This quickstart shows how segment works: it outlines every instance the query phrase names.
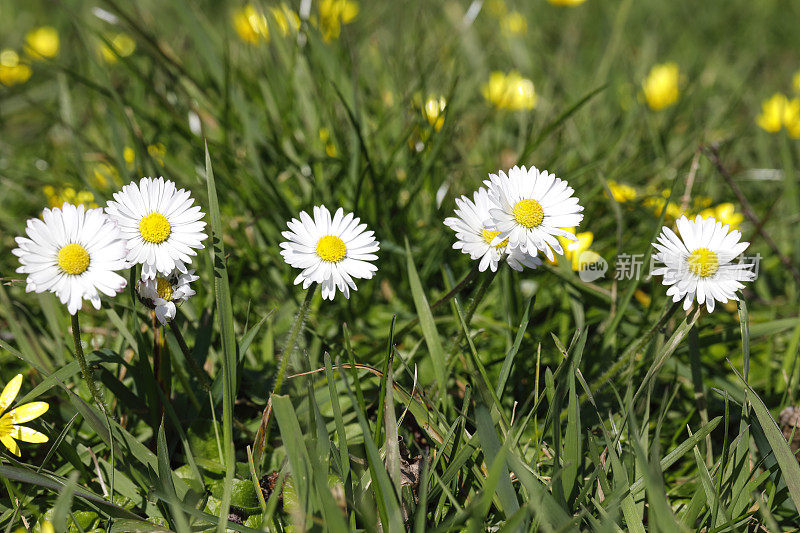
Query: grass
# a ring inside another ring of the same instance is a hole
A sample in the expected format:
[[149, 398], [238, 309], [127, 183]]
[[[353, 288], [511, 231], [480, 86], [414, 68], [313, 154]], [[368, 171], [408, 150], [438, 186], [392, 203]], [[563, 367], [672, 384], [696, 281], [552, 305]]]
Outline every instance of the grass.
[[[797, 140], [763, 131], [755, 123], [763, 100], [776, 92], [789, 93], [798, 66], [797, 5], [777, 2], [589, 2], [571, 9], [541, 2], [509, 4], [528, 20], [521, 36], [503, 30], [497, 2], [365, 2], [338, 38], [325, 42], [317, 28], [318, 2], [296, 32], [284, 36], [270, 17], [271, 42], [248, 45], [232, 29], [233, 2], [99, 2], [104, 21], [85, 2], [0, 2], [0, 46], [20, 50], [27, 30], [45, 24], [56, 27], [62, 43], [56, 59], [32, 62], [32, 79], [0, 90], [0, 246], [8, 253], [26, 223], [48, 203], [43, 186], [90, 191], [102, 206], [119, 186], [143, 175], [163, 175], [190, 189], [208, 216], [210, 239], [196, 260], [198, 294], [179, 309], [174, 328], [155, 329], [150, 314], [130, 292], [81, 313], [83, 349], [110, 417], [98, 409], [75, 356], [69, 315], [53, 296], [26, 294], [11, 253], [0, 258], [0, 384], [21, 372], [26, 376], [18, 401], [47, 400], [52, 408], [32, 425], [50, 437], [45, 445], [22, 444], [22, 457], [0, 454], [0, 529], [42, 531], [46, 519], [59, 531], [378, 531], [573, 531], [796, 531], [800, 501], [800, 467], [776, 422], [780, 410], [797, 402], [799, 329], [798, 284], [788, 265], [798, 268]], [[612, 265], [607, 276], [587, 284], [564, 261], [535, 271], [482, 273], [451, 246], [453, 235], [442, 223], [460, 194], [470, 194], [489, 173], [519, 163], [549, 169], [570, 182], [586, 210], [581, 230], [593, 232], [593, 249]], [[741, 203], [734, 189], [742, 192], [759, 223], [745, 219], [740, 228], [762, 259], [757, 280], [744, 290], [738, 306], [721, 306], [713, 314], [672, 308], [659, 279], [613, 280], [615, 256], [646, 253], [667, 217], [644, 204], [669, 189], [673, 202]], [[278, 249], [287, 220], [319, 203], [355, 211], [382, 241], [377, 275], [350, 296], [329, 302], [298, 288]], [[480, 93], [492, 70], [514, 70], [533, 80], [539, 100], [533, 111], [494, 110]], [[681, 72], [679, 101], [665, 110], [651, 111], [641, 95], [641, 83], [654, 63], [676, 61]], [[136, 51], [109, 64], [96, 51], [122, 31], [136, 42]], [[430, 95], [447, 100], [441, 130], [428, 121], [421, 108]], [[618, 204], [607, 193], [611, 180], [633, 185], [641, 199]]]

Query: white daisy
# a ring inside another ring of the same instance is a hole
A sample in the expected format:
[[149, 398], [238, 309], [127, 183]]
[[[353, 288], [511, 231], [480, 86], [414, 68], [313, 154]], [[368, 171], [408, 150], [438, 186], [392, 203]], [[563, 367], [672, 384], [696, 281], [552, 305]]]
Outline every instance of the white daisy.
[[145, 305], [154, 310], [158, 320], [163, 325], [173, 320], [176, 314], [176, 307], [195, 295], [195, 291], [190, 287], [190, 283], [199, 279], [193, 269], [183, 273], [176, 269], [168, 276], [158, 275], [154, 278], [141, 279], [137, 283], [137, 293]]
[[27, 237], [17, 237], [16, 241], [19, 247], [13, 250], [22, 265], [16, 271], [27, 275], [26, 292], [53, 292], [74, 316], [81, 307], [83, 298], [89, 300], [96, 309], [100, 309], [100, 292], [112, 297], [126, 288], [126, 280], [114, 271], [127, 268], [125, 241], [120, 238], [120, 233], [115, 223], [99, 208], [86, 210], [83, 205], [75, 206], [65, 202], [61, 208], [45, 209], [42, 214], [42, 219], [28, 219], [26, 229]]
[[753, 263], [731, 262], [748, 248], [749, 242], [739, 242], [742, 234], [737, 230], [730, 231], [729, 227], [711, 217], [704, 220], [700, 215], [693, 221], [683, 216], [676, 222], [680, 238], [669, 227], [664, 227], [658, 238], [658, 242], [653, 244], [657, 251], [652, 258], [665, 266], [652, 270], [652, 275], [663, 275], [663, 285], [668, 285], [667, 295], [672, 297], [674, 302], [684, 299], [683, 307], [688, 311], [696, 295], [699, 304], [705, 303], [709, 312], [713, 311], [716, 300], [724, 303], [730, 300], [739, 300], [735, 292], [745, 286], [741, 282], [755, 280], [755, 274], [752, 270]]
[[556, 238], [560, 236], [575, 241], [577, 236], [560, 228], [578, 225], [584, 217], [581, 213], [583, 207], [578, 204], [578, 198], [571, 195], [575, 192], [566, 182], [545, 171], [540, 171], [533, 167], [529, 168], [514, 166], [508, 173], [490, 174], [490, 179], [485, 181], [493, 206], [490, 210], [492, 222], [489, 228], [498, 232], [491, 244], [496, 245], [507, 239], [509, 249], [518, 249], [533, 256], [537, 249], [542, 251], [549, 260], [554, 260], [554, 253], [563, 254], [563, 248]]
[[114, 201], [109, 201], [105, 212], [118, 223], [123, 238], [127, 241], [129, 262], [142, 264], [142, 279], [153, 279], [159, 273], [167, 277], [175, 268], [184, 274], [192, 256], [196, 255], [195, 249], [203, 249], [202, 241], [208, 236], [203, 232], [206, 224], [202, 219], [204, 215], [198, 206], [193, 206], [194, 200], [185, 189], [176, 189], [174, 182], [161, 178], [142, 178], [138, 184], [132, 182], [114, 195]]
[[488, 267], [493, 272], [497, 271], [498, 265], [501, 260], [505, 260], [511, 268], [522, 272], [524, 266], [535, 268], [543, 263], [538, 257], [523, 252], [519, 249], [508, 249], [508, 238], [495, 245], [491, 244], [500, 231], [488, 229], [491, 222], [490, 210], [492, 206], [487, 190], [481, 186], [474, 194], [471, 201], [466, 195], [456, 199], [455, 217], [447, 217], [443, 223], [456, 232], [457, 241], [453, 245], [453, 249], [459, 249], [474, 260], [480, 259], [479, 270], [483, 273]]
[[367, 226], [351, 213], [345, 215], [343, 209], [339, 207], [332, 219], [328, 209], [323, 205], [313, 207], [313, 219], [304, 211], [300, 213], [300, 220], [294, 219], [287, 223], [290, 231], [281, 232], [287, 241], [280, 244], [282, 257], [292, 267], [303, 269], [293, 282], [297, 284], [302, 283], [305, 290], [314, 282], [321, 284], [323, 298], [332, 300], [338, 288], [348, 299], [350, 289], [358, 290], [352, 278], [371, 279], [378, 268], [370, 262], [378, 258], [373, 254], [379, 250], [379, 242], [375, 240], [373, 231], [366, 231]]

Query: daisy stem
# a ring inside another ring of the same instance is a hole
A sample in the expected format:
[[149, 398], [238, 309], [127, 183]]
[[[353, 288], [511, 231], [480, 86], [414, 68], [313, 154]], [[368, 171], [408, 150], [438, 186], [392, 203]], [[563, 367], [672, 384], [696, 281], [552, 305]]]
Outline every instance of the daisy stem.
[[177, 341], [180, 348], [188, 364], [190, 369], [200, 383], [201, 386], [204, 391], [210, 391], [210, 384], [206, 373], [193, 358], [192, 353], [187, 344], [179, 328], [173, 319], [169, 324], [170, 328]]
[[256, 464], [260, 464], [263, 453], [269, 438], [269, 425], [271, 418], [272, 403], [271, 400], [272, 396], [279, 393], [287, 371], [289, 362], [309, 310], [316, 288], [317, 284], [313, 284], [308, 290], [298, 312], [280, 360], [278, 371], [274, 387], [267, 404], [262, 414], [261, 422], [256, 434], [253, 448], [255, 452], [253, 456], [257, 459]]
[[81, 371], [94, 400], [103, 413], [107, 413], [106, 407], [104, 402], [100, 395], [95, 382], [93, 374], [86, 361], [81, 342], [81, 338], [79, 319], [77, 313], [72, 315], [71, 314], [73, 339], [75, 348], [75, 355], [78, 360]]

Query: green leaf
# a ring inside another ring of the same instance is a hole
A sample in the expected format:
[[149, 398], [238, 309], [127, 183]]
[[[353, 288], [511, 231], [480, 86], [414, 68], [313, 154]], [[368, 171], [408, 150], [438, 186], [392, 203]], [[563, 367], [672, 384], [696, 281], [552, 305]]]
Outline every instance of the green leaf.
[[445, 390], [447, 383], [445, 371], [446, 363], [444, 352], [428, 301], [425, 295], [419, 275], [414, 264], [408, 240], [405, 242], [409, 280], [412, 296], [429, 353], [431, 357], [438, 388], [441, 392]]

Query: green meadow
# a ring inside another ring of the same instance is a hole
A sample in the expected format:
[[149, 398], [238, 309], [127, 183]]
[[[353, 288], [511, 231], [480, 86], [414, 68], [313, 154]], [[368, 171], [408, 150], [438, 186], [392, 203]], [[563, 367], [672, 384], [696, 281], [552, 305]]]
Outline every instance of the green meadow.
[[[797, 531], [800, 524], [800, 398], [800, 3], [775, 1], [589, 0], [562, 6], [545, 0], [408, 0], [96, 1], [0, 0], [0, 389], [22, 374], [20, 391], [0, 398], [0, 532], [387, 531], [597, 531]], [[159, 175], [188, 191], [204, 215], [206, 238], [189, 265], [199, 278], [169, 324], [163, 326], [136, 291], [142, 265], [118, 271], [128, 286], [95, 309], [87, 300], [74, 317], [53, 292], [29, 292], [15, 250], [29, 220], [65, 203], [103, 208], [124, 185]], [[454, 247], [456, 233], [444, 224], [462, 195], [470, 197], [485, 179], [518, 165], [535, 166], [569, 182], [584, 217], [554, 262], [516, 272], [502, 260], [494, 273]], [[661, 275], [651, 275], [657, 236], [683, 215], [712, 217], [740, 231], [758, 275], [711, 312], [696, 300], [688, 310], [669, 297]], [[358, 289], [325, 300], [316, 284], [305, 290], [280, 252], [289, 220], [320, 205], [356, 214], [380, 242], [374, 278], [353, 280]], [[25, 424], [47, 439], [17, 434], [12, 408], [42, 401], [50, 407]]]

